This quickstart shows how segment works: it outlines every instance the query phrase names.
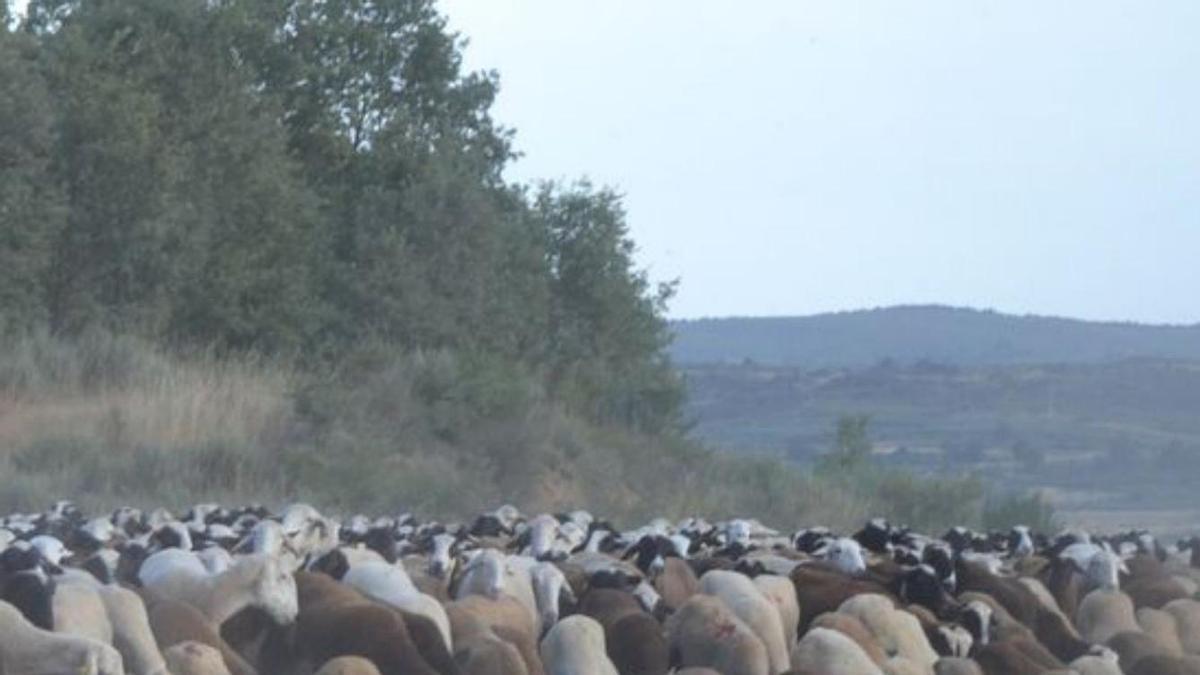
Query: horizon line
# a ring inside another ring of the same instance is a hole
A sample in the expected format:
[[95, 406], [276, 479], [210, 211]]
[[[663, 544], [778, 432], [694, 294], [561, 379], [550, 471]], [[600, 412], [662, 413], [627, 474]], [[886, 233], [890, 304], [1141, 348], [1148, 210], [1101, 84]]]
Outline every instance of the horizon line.
[[1200, 329], [1200, 321], [1192, 322], [1151, 322], [1128, 319], [1093, 319], [1052, 314], [1026, 313], [1011, 312], [993, 308], [936, 303], [904, 303], [799, 314], [740, 314], [718, 315], [667, 316], [667, 321], [672, 324], [686, 322], [744, 320], [774, 320], [807, 319], [898, 310], [940, 310], [970, 312], [981, 314], [993, 314], [1009, 318], [1053, 320], [1087, 324], [1155, 328]]

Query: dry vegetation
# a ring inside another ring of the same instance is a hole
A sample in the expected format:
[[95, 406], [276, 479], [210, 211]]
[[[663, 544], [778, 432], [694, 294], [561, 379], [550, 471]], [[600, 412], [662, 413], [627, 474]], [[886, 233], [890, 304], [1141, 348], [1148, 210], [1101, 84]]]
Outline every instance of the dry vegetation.
[[[0, 361], [0, 509], [33, 509], [59, 497], [70, 497], [96, 509], [124, 503], [179, 506], [210, 499], [275, 503], [300, 497], [337, 510], [414, 510], [437, 515], [461, 515], [508, 500], [533, 511], [581, 505], [617, 518], [638, 519], [661, 514], [752, 514], [782, 526], [819, 522], [847, 528], [877, 513], [930, 528], [995, 519], [999, 509], [985, 509], [981, 484], [970, 478], [933, 480], [863, 468], [842, 476], [813, 476], [769, 458], [746, 459], [714, 454], [681, 437], [651, 437], [585, 423], [546, 399], [532, 381], [442, 352], [399, 355], [366, 351], [356, 365], [322, 375], [304, 374], [278, 363], [200, 354], [172, 355], [135, 339], [96, 334], [72, 342], [35, 334], [6, 341]], [[1016, 512], [1000, 519], [1029, 519], [1030, 511], [1018, 500]]]

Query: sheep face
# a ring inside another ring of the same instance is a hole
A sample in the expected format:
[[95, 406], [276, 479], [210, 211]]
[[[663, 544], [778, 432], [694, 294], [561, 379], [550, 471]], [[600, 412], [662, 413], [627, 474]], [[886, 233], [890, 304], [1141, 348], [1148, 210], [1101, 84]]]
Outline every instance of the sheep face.
[[968, 602], [960, 618], [960, 622], [970, 633], [976, 649], [987, 646], [991, 641], [991, 636], [995, 623], [995, 619], [992, 608], [985, 603], [977, 600]]
[[452, 554], [452, 549], [457, 540], [455, 536], [443, 533], [432, 536], [432, 550], [427, 570], [430, 575], [439, 579], [443, 579], [453, 571], [454, 561]]
[[277, 624], [286, 625], [293, 623], [298, 613], [298, 596], [296, 582], [291, 572], [279, 561], [273, 558], [266, 561], [257, 584], [256, 594], [259, 599], [259, 605]]
[[858, 576], [866, 573], [866, 565], [861, 546], [857, 541], [849, 538], [839, 538], [829, 543], [823, 552], [823, 558], [834, 565], [842, 573], [853, 576]]
[[1117, 591], [1120, 587], [1119, 574], [1124, 573], [1128, 575], [1129, 571], [1123, 559], [1110, 550], [1101, 548], [1096, 550], [1086, 562], [1084, 569], [1085, 575], [1090, 583], [1096, 588], [1112, 591]]
[[554, 564], [543, 562], [532, 567], [530, 572], [536, 601], [542, 621], [543, 631], [549, 630], [558, 620], [560, 613], [560, 605], [564, 599], [573, 605], [576, 601], [574, 595], [562, 572]]

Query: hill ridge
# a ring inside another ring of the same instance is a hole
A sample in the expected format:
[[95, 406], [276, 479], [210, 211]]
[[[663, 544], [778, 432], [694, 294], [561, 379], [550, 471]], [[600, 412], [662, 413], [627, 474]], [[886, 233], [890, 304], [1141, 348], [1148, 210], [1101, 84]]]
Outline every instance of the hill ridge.
[[798, 316], [760, 317], [709, 317], [673, 320], [670, 324], [676, 339], [671, 349], [672, 358], [679, 364], [753, 362], [774, 365], [818, 368], [867, 366], [889, 359], [904, 362], [930, 361], [958, 365], [1009, 365], [1043, 363], [1098, 363], [1145, 357], [1200, 361], [1200, 324], [1154, 324], [1110, 320], [1104, 321], [1031, 314], [1009, 314], [993, 310], [934, 304], [913, 304]]

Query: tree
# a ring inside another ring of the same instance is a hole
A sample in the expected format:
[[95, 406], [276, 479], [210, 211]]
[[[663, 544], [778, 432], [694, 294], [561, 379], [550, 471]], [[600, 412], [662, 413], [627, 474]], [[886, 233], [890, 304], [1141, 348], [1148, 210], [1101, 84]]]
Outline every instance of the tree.
[[40, 70], [40, 54], [36, 42], [25, 35], [8, 32], [8, 21], [0, 16], [0, 332], [22, 330], [39, 325], [46, 320], [45, 276], [48, 272], [53, 242], [62, 226], [66, 213], [62, 190], [52, 173], [55, 140], [54, 127], [55, 110], [49, 90]]
[[844, 472], [853, 470], [865, 464], [869, 459], [872, 448], [868, 430], [870, 419], [868, 415], [843, 415], [836, 421], [834, 444], [830, 452], [822, 456], [818, 462], [817, 469], [821, 472]]

